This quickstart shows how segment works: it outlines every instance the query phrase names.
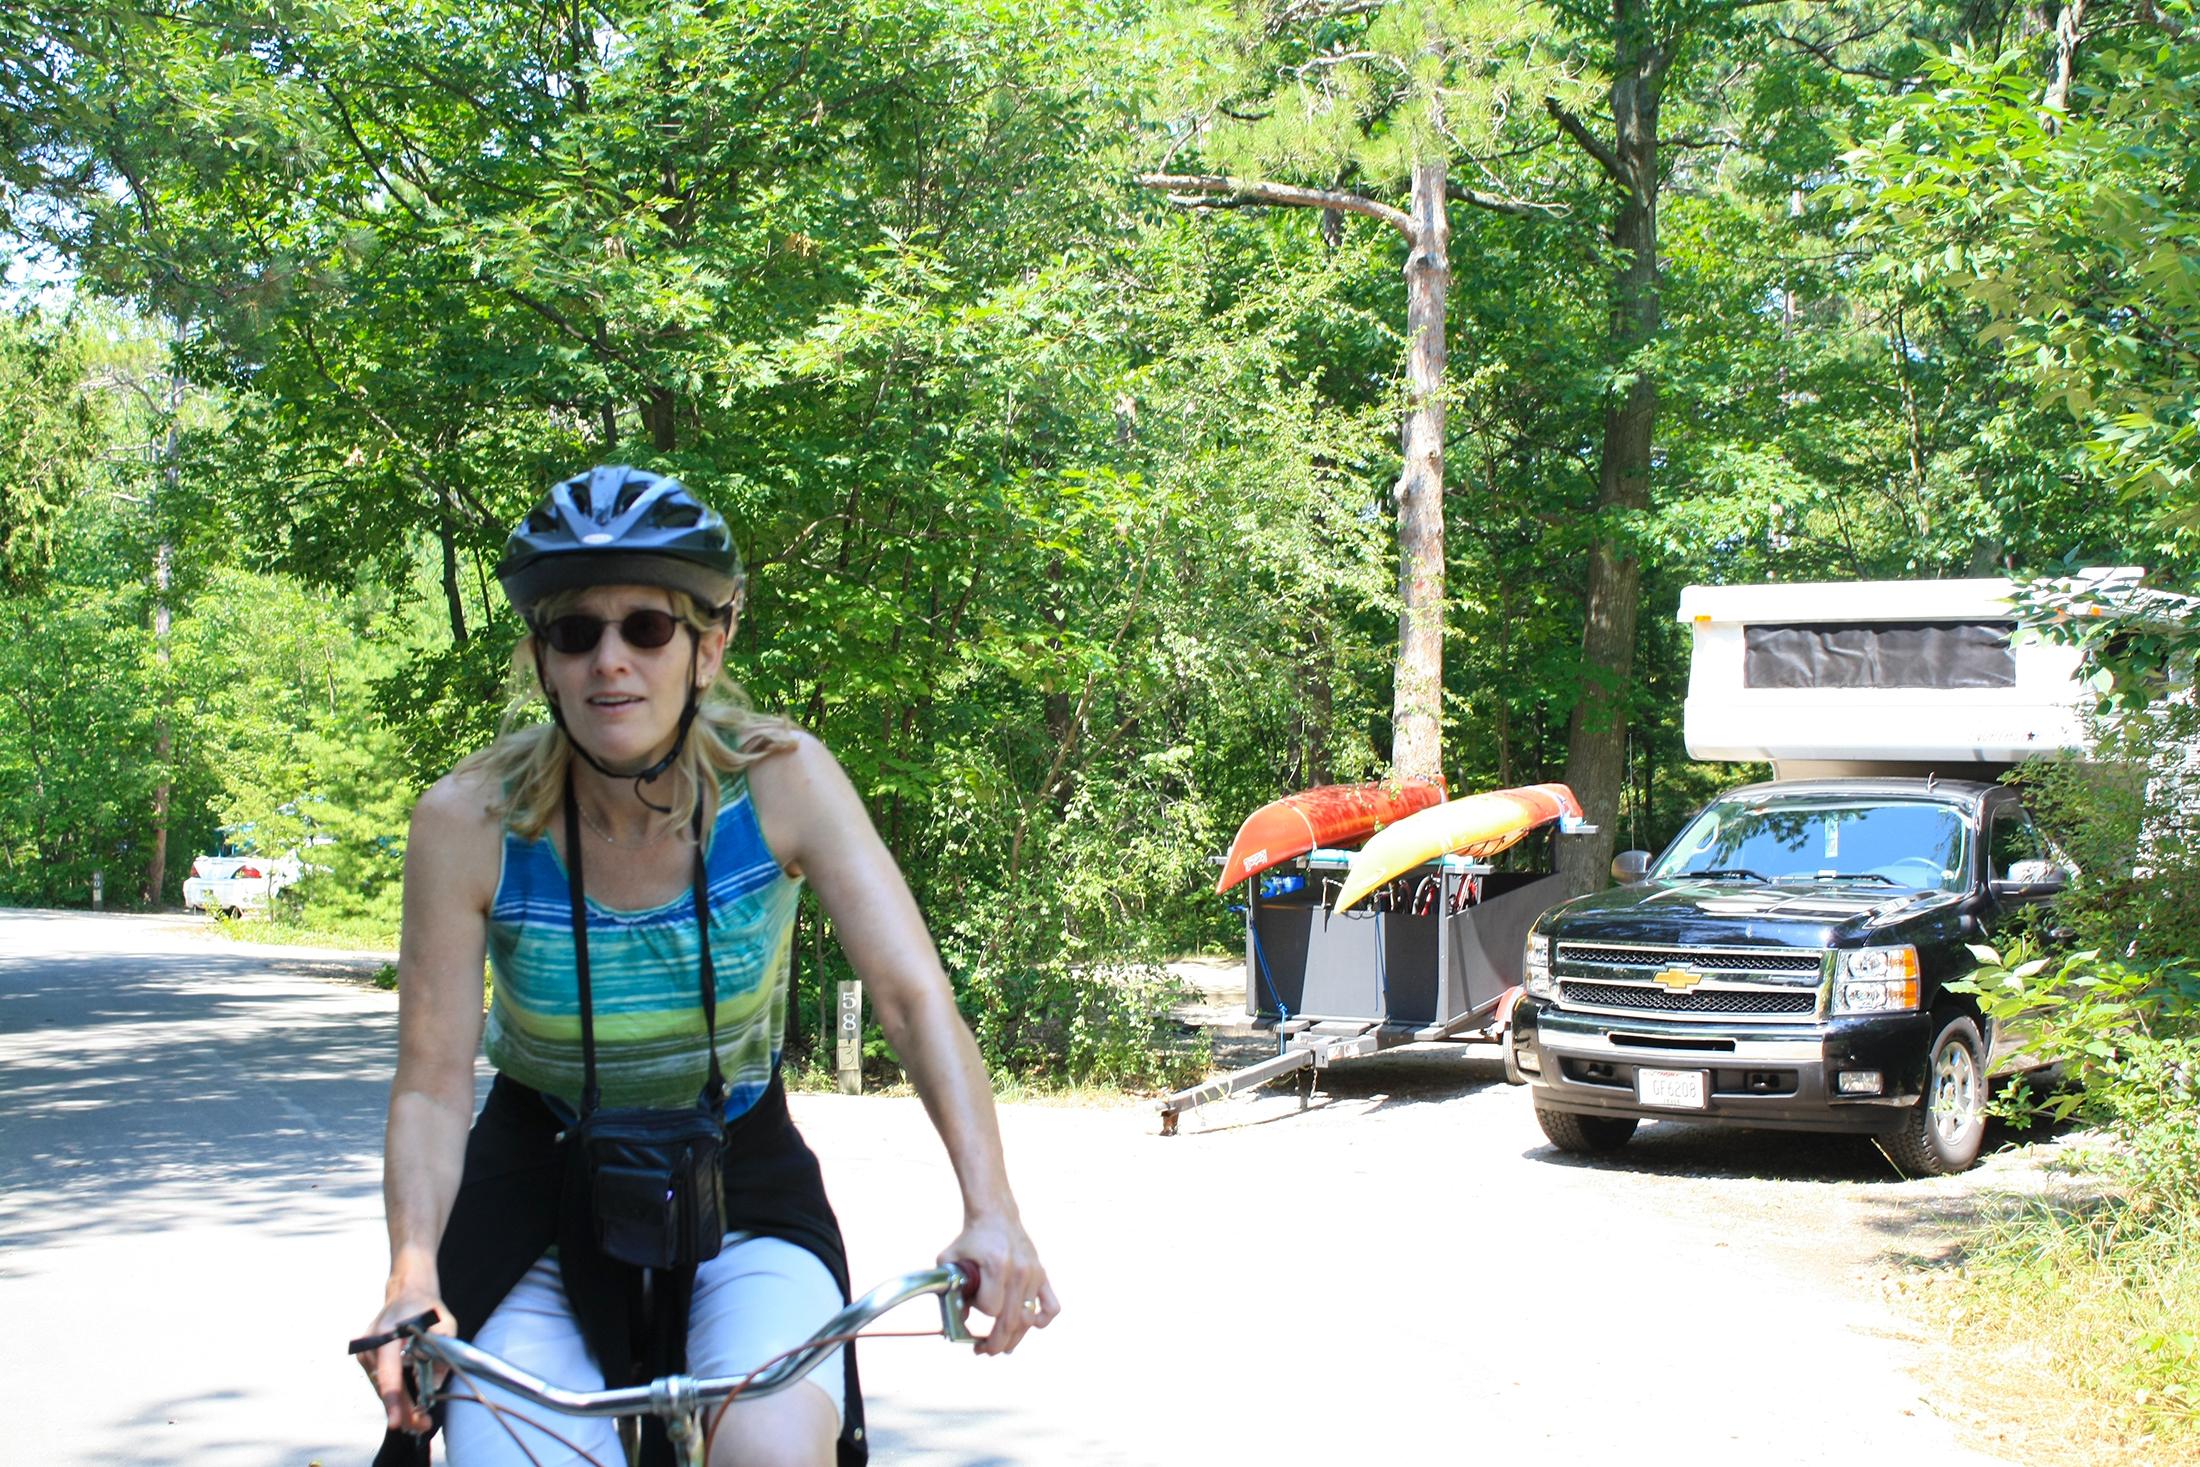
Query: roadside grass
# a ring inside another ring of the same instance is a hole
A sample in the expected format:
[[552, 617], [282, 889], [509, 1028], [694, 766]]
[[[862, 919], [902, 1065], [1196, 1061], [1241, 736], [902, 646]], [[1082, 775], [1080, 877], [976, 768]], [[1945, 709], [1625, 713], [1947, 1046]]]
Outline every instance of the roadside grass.
[[214, 928], [235, 941], [355, 950], [396, 951], [399, 933], [394, 925], [369, 918], [347, 918], [279, 912], [273, 915], [252, 914], [239, 918], [217, 916], [212, 919]]
[[[997, 1077], [991, 1089], [997, 1103], [1075, 1108], [1126, 1108], [1150, 1103], [1152, 1094], [1115, 1085], [1083, 1084], [1066, 1081], [1031, 1082]], [[835, 1069], [810, 1064], [805, 1057], [787, 1060], [782, 1073], [788, 1091], [793, 1094], [838, 1094], [838, 1078]], [[867, 1069], [862, 1091], [865, 1097], [916, 1098], [914, 1086], [896, 1069], [889, 1078], [879, 1079]]]
[[[1112, 1106], [1143, 1103], [1206, 1076], [1213, 1068], [1212, 1037], [1203, 1029], [1160, 1040], [1141, 1058], [1143, 1070], [1135, 1077], [1123, 1073], [1103, 1078], [1042, 1073], [1025, 1075], [995, 1069], [990, 1076], [994, 1099], [1003, 1103], [1085, 1106]], [[882, 1096], [914, 1096], [914, 1089], [883, 1039], [875, 1036], [866, 1045], [861, 1093]], [[807, 1048], [784, 1059], [782, 1075], [790, 1093], [838, 1093], [840, 1077], [830, 1052], [821, 1058]]]
[[1981, 1216], [1963, 1242], [1960, 1266], [1929, 1272], [1913, 1299], [1919, 1314], [1941, 1334], [1951, 1384], [1967, 1414], [1996, 1438], [1993, 1448], [2028, 1461], [2097, 1467], [2112, 1463], [2200, 1464], [2200, 1247], [2200, 1216], [2116, 1194], [2080, 1202], [2026, 1197]]

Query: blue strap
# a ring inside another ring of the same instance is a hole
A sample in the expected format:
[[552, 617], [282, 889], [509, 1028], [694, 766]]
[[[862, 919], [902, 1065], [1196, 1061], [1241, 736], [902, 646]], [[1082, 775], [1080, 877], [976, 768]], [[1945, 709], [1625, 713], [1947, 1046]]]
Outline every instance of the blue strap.
[[1287, 1048], [1288, 1038], [1282, 1030], [1291, 1017], [1288, 1006], [1283, 1002], [1270, 974], [1257, 930], [1257, 925], [1252, 919], [1246, 906], [1233, 904], [1229, 910], [1247, 915], [1247, 931], [1252, 943], [1258, 971], [1279, 1014], [1278, 1053], [1282, 1053]]
[[1379, 991], [1381, 997], [1384, 1020], [1389, 1019], [1389, 1003], [1387, 985], [1386, 939], [1384, 913], [1374, 912], [1376, 962]]

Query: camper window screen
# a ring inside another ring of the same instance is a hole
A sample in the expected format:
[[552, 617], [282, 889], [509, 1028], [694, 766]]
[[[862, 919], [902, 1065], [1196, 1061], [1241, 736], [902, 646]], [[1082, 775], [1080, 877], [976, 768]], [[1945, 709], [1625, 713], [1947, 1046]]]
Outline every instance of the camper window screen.
[[1951, 689], [2004, 688], [2015, 686], [2015, 664], [2010, 642], [2014, 622], [1947, 622], [1937, 623], [1751, 625], [1745, 628], [1745, 688], [1918, 688]]

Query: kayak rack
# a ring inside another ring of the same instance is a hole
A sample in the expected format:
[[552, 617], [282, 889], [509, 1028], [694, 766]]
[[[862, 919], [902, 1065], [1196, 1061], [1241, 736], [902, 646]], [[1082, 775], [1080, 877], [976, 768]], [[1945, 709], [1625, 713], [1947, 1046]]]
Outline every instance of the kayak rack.
[[1519, 983], [1526, 929], [1561, 898], [1560, 881], [1551, 871], [1499, 872], [1486, 863], [1451, 855], [1403, 873], [1349, 912], [1332, 909], [1351, 852], [1318, 849], [1249, 883], [1243, 908], [1246, 938], [1246, 1012], [1257, 1028], [1274, 1030], [1279, 1049], [1268, 1057], [1161, 1100], [1161, 1135], [1174, 1135], [1183, 1112], [1296, 1073], [1302, 1108], [1314, 1095], [1320, 1072], [1337, 1063], [1410, 1043], [1499, 1040], [1510, 1013], [1509, 996]]

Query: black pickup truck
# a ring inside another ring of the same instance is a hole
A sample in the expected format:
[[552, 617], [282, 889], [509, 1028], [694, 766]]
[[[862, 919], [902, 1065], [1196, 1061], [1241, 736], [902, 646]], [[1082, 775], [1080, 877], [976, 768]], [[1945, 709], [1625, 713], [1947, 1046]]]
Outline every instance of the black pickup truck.
[[1643, 1119], [1676, 1118], [1756, 1127], [1868, 1133], [1907, 1175], [1957, 1173], [1974, 1163], [1983, 1140], [1988, 1068], [1999, 1039], [1968, 997], [1947, 987], [1975, 965], [1969, 948], [2020, 907], [2055, 895], [2065, 879], [2013, 790], [1995, 784], [1925, 778], [1845, 778], [1759, 783], [1724, 794], [1699, 813], [1655, 862], [1633, 851], [1613, 863], [1624, 886], [1554, 906], [1528, 934], [1523, 987], [1507, 1043], [1508, 1076], [1532, 1084], [1537, 1119], [1560, 1150], [1592, 1154], [1623, 1146]]

